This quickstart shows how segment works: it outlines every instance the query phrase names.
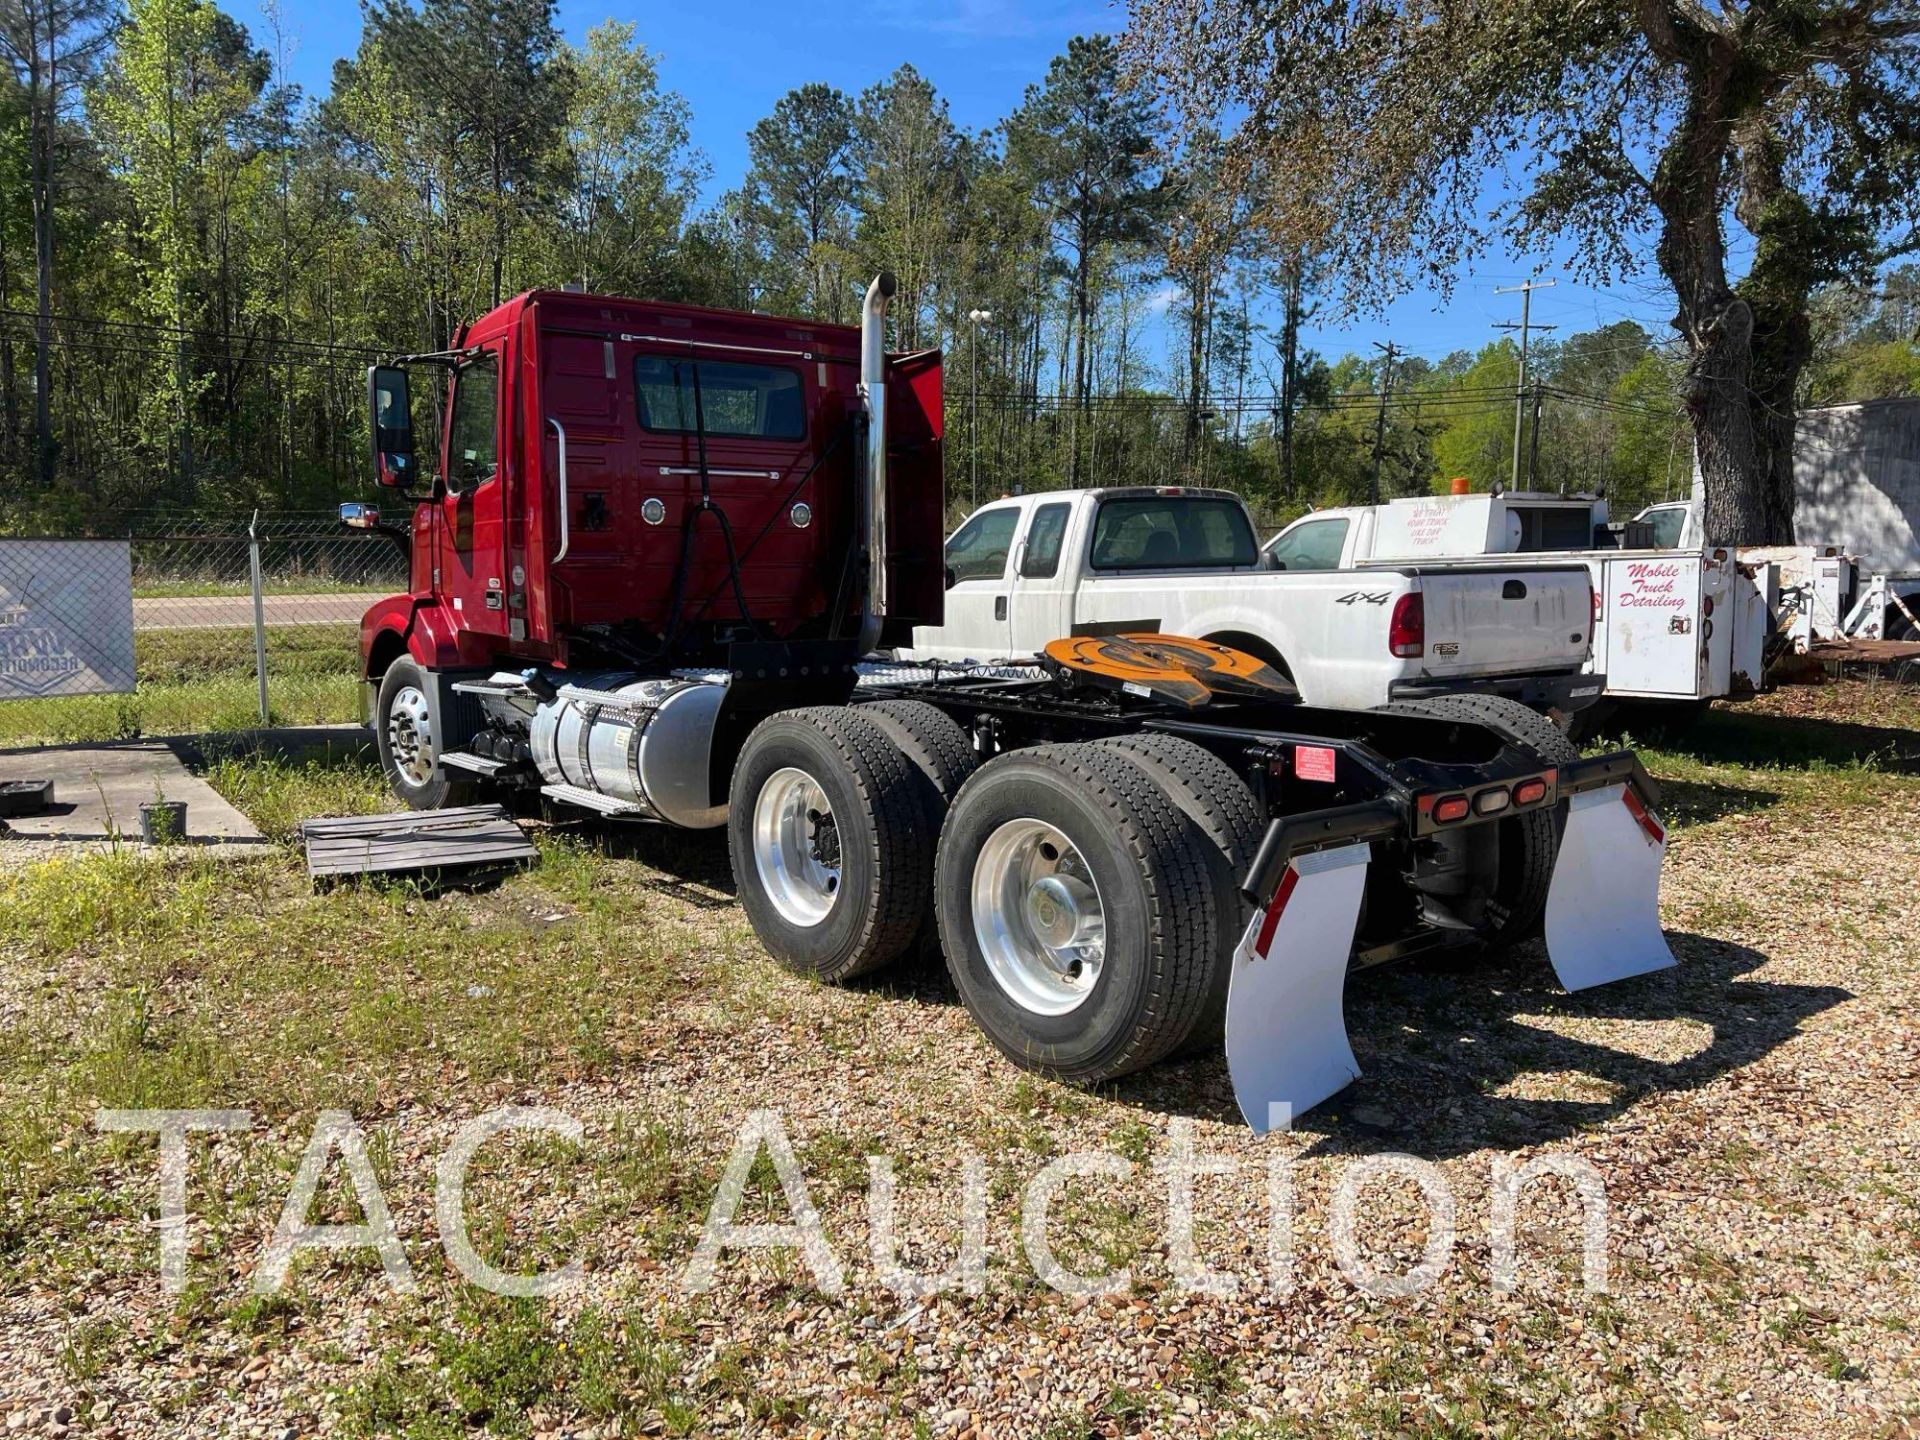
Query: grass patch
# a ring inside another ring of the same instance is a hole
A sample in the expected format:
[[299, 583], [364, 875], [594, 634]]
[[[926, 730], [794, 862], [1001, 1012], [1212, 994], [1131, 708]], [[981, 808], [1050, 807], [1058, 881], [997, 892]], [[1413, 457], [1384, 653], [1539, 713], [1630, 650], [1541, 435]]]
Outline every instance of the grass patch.
[[[260, 724], [253, 633], [250, 629], [143, 631], [135, 636], [137, 687], [134, 694], [62, 697], [0, 704], [0, 745], [67, 744], [131, 739], [143, 736], [221, 733], [257, 728]], [[269, 721], [287, 725], [337, 723], [358, 718], [359, 690], [357, 634], [354, 625], [287, 626], [268, 631]]]

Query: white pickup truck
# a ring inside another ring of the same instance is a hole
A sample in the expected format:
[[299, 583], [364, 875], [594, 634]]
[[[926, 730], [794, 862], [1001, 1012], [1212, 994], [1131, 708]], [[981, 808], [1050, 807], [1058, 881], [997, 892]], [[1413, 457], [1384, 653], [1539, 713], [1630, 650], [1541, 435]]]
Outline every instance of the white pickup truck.
[[945, 624], [918, 628], [901, 659], [979, 661], [1032, 656], [1055, 638], [1156, 631], [1210, 640], [1250, 653], [1284, 670], [1310, 706], [1363, 710], [1400, 699], [1456, 692], [1501, 693], [1542, 710], [1575, 711], [1597, 697], [1601, 683], [1587, 669], [1592, 603], [1585, 566], [1386, 566], [1356, 577], [1327, 564], [1262, 562], [1251, 517], [1237, 495], [1223, 491], [1161, 486], [1049, 492], [1002, 500], [978, 509], [948, 540]]
[[1752, 694], [1762, 679], [1764, 646], [1769, 630], [1769, 575], [1721, 549], [1618, 548], [1608, 527], [1605, 498], [1516, 492], [1410, 497], [1375, 506], [1323, 510], [1297, 520], [1268, 542], [1264, 554], [1291, 567], [1327, 565], [1353, 575], [1398, 570], [1411, 562], [1436, 568], [1459, 564], [1477, 567], [1493, 560], [1522, 567], [1520, 574], [1577, 562], [1589, 572], [1594, 595], [1592, 669], [1604, 678], [1609, 709], [1628, 702], [1647, 718], [1671, 721], [1715, 698]]

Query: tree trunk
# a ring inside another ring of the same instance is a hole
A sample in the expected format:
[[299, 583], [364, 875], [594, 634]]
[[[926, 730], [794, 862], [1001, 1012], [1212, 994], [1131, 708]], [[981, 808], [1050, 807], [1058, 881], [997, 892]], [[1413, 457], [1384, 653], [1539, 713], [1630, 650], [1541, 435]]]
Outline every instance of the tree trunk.
[[32, 200], [36, 255], [35, 381], [35, 465], [37, 481], [44, 490], [53, 488], [58, 447], [52, 421], [52, 292], [54, 241], [54, 218], [52, 205], [51, 158], [55, 117], [57, 113], [56, 77], [52, 62], [57, 52], [57, 34], [48, 16], [47, 61], [44, 70], [37, 48], [30, 60], [29, 133]]
[[1299, 330], [1302, 316], [1303, 267], [1297, 262], [1288, 266], [1284, 278], [1283, 324], [1280, 343], [1281, 357], [1281, 385], [1279, 427], [1281, 478], [1284, 496], [1290, 500], [1295, 491], [1295, 457], [1294, 412], [1297, 404], [1298, 384]]

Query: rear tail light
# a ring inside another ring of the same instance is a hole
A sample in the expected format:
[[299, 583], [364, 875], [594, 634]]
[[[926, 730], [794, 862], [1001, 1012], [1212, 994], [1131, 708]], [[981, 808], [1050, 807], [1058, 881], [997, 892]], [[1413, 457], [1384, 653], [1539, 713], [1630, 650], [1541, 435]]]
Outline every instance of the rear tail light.
[[1389, 648], [1392, 655], [1398, 658], [1418, 658], [1424, 655], [1424, 607], [1422, 595], [1418, 592], [1402, 594], [1394, 605], [1389, 624]]
[[1470, 802], [1464, 794], [1444, 798], [1436, 802], [1433, 808], [1433, 819], [1439, 823], [1451, 823], [1465, 818], [1470, 812]]
[[1710, 617], [1714, 612], [1714, 600], [1710, 595], [1703, 598], [1703, 615]]
[[1484, 815], [1496, 814], [1508, 808], [1510, 801], [1509, 792], [1504, 788], [1497, 788], [1482, 791], [1474, 797], [1474, 809], [1477, 814]]
[[1523, 806], [1536, 803], [1545, 797], [1547, 789], [1546, 781], [1538, 779], [1522, 781], [1513, 788], [1512, 796], [1514, 804]]

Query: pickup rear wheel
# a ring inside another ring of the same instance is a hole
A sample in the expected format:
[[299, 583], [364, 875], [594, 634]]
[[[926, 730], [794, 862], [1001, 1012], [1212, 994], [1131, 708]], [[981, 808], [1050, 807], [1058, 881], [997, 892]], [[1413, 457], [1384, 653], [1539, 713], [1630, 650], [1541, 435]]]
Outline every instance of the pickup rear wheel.
[[[1565, 813], [1564, 804], [1554, 809], [1528, 812], [1499, 821], [1499, 875], [1487, 908], [1483, 936], [1488, 946], [1500, 948], [1519, 943], [1537, 933], [1544, 914]], [[1384, 710], [1488, 728], [1527, 745], [1549, 765], [1557, 766], [1579, 760], [1579, 750], [1551, 720], [1514, 699], [1487, 695], [1449, 695], [1390, 703]]]
[[392, 792], [414, 810], [436, 810], [468, 804], [478, 792], [473, 782], [452, 780], [439, 762], [441, 731], [432, 703], [433, 685], [423, 668], [408, 656], [391, 662], [378, 690], [376, 740], [378, 756]]
[[934, 832], [926, 827], [920, 776], [884, 730], [857, 712], [843, 707], [812, 707], [783, 712], [761, 722], [747, 739], [734, 770], [728, 814], [729, 846], [739, 899], [763, 945], [786, 968], [834, 982], [886, 965], [907, 949], [926, 906], [931, 878]]
[[1129, 1073], [1167, 1055], [1187, 1038], [1206, 1005], [1217, 959], [1217, 928], [1208, 859], [1192, 842], [1191, 825], [1152, 774], [1122, 753], [1092, 743], [1012, 751], [985, 764], [960, 790], [941, 833], [935, 883], [939, 929], [950, 972], [967, 1008], [991, 1041], [1017, 1064], [1075, 1082], [1096, 1082]]

